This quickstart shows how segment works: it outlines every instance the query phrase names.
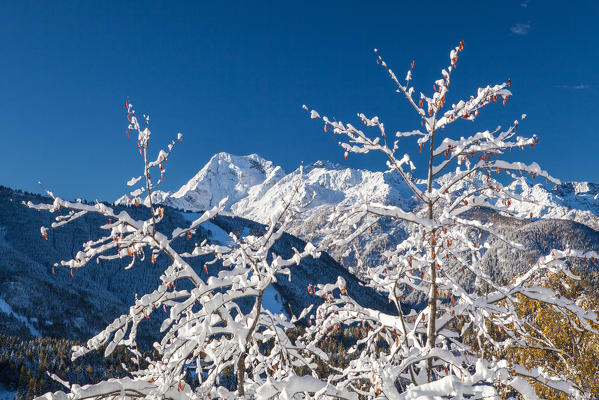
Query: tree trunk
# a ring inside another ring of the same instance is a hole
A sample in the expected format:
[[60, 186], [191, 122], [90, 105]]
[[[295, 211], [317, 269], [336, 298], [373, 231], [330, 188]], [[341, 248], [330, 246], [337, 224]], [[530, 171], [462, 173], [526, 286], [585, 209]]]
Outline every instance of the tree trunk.
[[[435, 348], [436, 338], [436, 325], [437, 303], [436, 263], [436, 257], [432, 237], [435, 233], [434, 229], [431, 233], [431, 256], [434, 254], [433, 260], [430, 266], [431, 285], [429, 295], [429, 304], [430, 310], [427, 331], [427, 343], [430, 349]], [[433, 170], [434, 154], [434, 135], [435, 133], [433, 125], [433, 130], [431, 134], [430, 145], [429, 164], [427, 188], [429, 195], [432, 191]], [[428, 358], [427, 365], [427, 373], [428, 381], [430, 382], [432, 378], [433, 360], [432, 358]], [[428, 218], [432, 221], [434, 216], [432, 199], [428, 198]]]
[[261, 313], [261, 309], [263, 294], [264, 291], [261, 291], [258, 295], [256, 301], [256, 309], [255, 318], [250, 328], [246, 337], [246, 352], [241, 355], [237, 363], [237, 392], [240, 397], [245, 395], [244, 385], [246, 368], [245, 367], [245, 362], [251, 338], [257, 325], [258, 320]]
[[[427, 334], [427, 344], [431, 349], [435, 347], [436, 337], [436, 324], [437, 302], [437, 290], [438, 286], [436, 282], [436, 263], [437, 262], [433, 261], [430, 267], [431, 281], [431, 286], [429, 295], [430, 309]], [[428, 358], [427, 365], [427, 375], [430, 383], [432, 376], [433, 360], [432, 358]]]
[[245, 367], [246, 353], [242, 354], [237, 363], [237, 391], [239, 396], [243, 396], [245, 395], [244, 386], [245, 370], [246, 371]]

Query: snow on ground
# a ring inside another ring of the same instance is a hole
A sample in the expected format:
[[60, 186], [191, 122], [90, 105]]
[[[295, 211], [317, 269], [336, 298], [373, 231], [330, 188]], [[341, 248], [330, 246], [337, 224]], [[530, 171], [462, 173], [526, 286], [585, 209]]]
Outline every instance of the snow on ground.
[[[216, 241], [220, 243], [218, 244], [225, 245], [229, 245], [234, 241], [228, 234], [228, 233], [218, 226], [209, 221], [207, 221], [200, 226], [207, 229], [211, 232], [211, 241]], [[199, 213], [198, 216], [199, 218]]]
[[[272, 285], [264, 292], [263, 299], [263, 306], [274, 314], [287, 314], [285, 310], [282, 298], [276, 289]], [[211, 242], [217, 241], [222, 245], [229, 245], [234, 241], [227, 232], [218, 226], [208, 220], [200, 226], [211, 231]], [[181, 213], [184, 218], [190, 222], [192, 222], [201, 216], [201, 213]], [[249, 234], [249, 228], [245, 226], [242, 232], [242, 237]]]
[[11, 314], [17, 319], [24, 323], [28, 328], [33, 336], [38, 337], [42, 336], [40, 332], [36, 329], [26, 317], [19, 314], [15, 312], [12, 308], [4, 299], [0, 298], [0, 312], [10, 315]]
[[269, 310], [272, 314], [284, 314], [288, 318], [290, 317], [285, 310], [281, 297], [277, 290], [271, 285], [266, 290], [263, 295], [263, 304], [264, 308]]
[[[207, 221], [200, 225], [201, 227], [210, 231], [211, 232], [210, 241], [212, 242], [216, 241], [222, 245], [229, 245], [232, 243], [232, 239], [226, 231], [221, 228], [210, 221]], [[187, 221], [192, 222], [199, 218], [203, 213], [192, 213], [186, 212], [181, 214]]]

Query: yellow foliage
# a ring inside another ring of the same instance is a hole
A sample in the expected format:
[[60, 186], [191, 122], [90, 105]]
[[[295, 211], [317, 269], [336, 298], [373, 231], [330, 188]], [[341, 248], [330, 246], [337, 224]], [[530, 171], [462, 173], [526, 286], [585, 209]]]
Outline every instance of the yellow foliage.
[[[527, 323], [525, 329], [528, 334], [526, 347], [509, 348], [503, 355], [508, 361], [530, 368], [541, 367], [557, 376], [562, 376], [574, 382], [580, 389], [591, 394], [592, 398], [599, 398], [599, 336], [582, 328], [575, 315], [567, 311], [559, 311], [546, 303], [519, 296], [520, 302], [516, 305], [518, 315]], [[557, 274], [549, 277], [542, 282], [542, 286], [549, 287], [559, 296], [573, 300], [586, 311], [598, 309], [599, 300], [585, 278], [577, 281], [562, 274]], [[531, 381], [540, 397], [546, 399], [568, 399], [565, 394], [550, 388], [539, 382]], [[599, 331], [599, 326], [595, 325], [594, 329]]]

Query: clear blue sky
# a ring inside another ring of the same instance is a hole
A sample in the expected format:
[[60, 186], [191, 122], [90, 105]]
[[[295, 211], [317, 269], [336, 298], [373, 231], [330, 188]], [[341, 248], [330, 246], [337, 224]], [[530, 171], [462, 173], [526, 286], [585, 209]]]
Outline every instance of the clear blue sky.
[[[453, 79], [451, 103], [474, 92], [478, 86], [512, 79], [513, 99], [505, 108], [499, 105], [483, 113], [479, 127], [505, 126], [523, 113], [529, 114], [521, 133], [538, 133], [541, 145], [522, 154], [525, 161], [536, 160], [559, 179], [599, 181], [599, 146], [597, 122], [599, 115], [599, 8], [594, 1], [453, 1], [325, 2], [191, 2], [5, 1], [0, 4], [0, 131], [3, 152], [0, 184], [39, 192], [38, 179], [62, 197], [113, 200], [126, 190], [125, 182], [141, 170], [135, 142], [125, 138], [124, 97], [130, 96], [139, 113], [150, 113], [154, 146], [163, 145], [178, 132], [184, 133], [184, 145], [177, 148], [169, 165], [164, 188], [174, 190], [187, 181], [215, 152], [225, 151], [235, 154], [257, 153], [290, 171], [300, 163], [326, 159], [361, 168], [382, 169], [379, 157], [353, 155], [346, 163], [335, 139], [301, 109], [303, 103], [336, 118], [355, 122], [355, 112], [379, 115], [390, 129], [413, 129], [420, 125], [376, 61], [372, 50], [376, 47], [402, 78], [411, 61], [415, 59], [414, 84], [430, 95], [432, 82], [448, 63], [448, 51], [462, 39], [467, 43]], [[476, 126], [462, 121], [446, 134], [465, 134]]]

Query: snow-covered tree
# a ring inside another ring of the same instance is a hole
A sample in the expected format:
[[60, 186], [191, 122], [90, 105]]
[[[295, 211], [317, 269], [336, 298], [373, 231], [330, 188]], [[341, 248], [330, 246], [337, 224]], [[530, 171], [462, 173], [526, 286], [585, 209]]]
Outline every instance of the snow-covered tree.
[[[358, 116], [365, 130], [310, 110], [310, 117], [324, 122], [324, 130], [340, 136], [346, 159], [350, 153], [380, 152], [386, 156], [388, 169], [400, 175], [411, 190], [419, 206], [409, 209], [367, 201], [338, 208], [331, 220], [339, 222], [336, 231], [352, 232], [341, 237], [334, 231], [322, 242], [331, 247], [347, 245], [370, 228], [374, 218], [388, 217], [408, 223], [410, 232], [407, 239], [384, 253], [384, 263], [367, 271], [369, 284], [387, 294], [397, 311], [396, 316], [360, 306], [347, 291], [343, 279], [332, 285], [319, 285], [314, 292], [327, 300], [318, 310], [307, 335], [316, 344], [343, 325], [361, 325], [367, 333], [350, 351], [360, 354], [345, 367], [337, 368], [329, 380], [342, 389], [349, 389], [370, 398], [409, 399], [488, 399], [517, 396], [528, 399], [538, 398], [533, 384], [545, 385], [575, 399], [588, 397], [583, 388], [557, 369], [530, 368], [495, 357], [506, 348], [530, 348], [540, 345], [526, 321], [519, 313], [521, 298], [532, 299], [568, 317], [573, 330], [584, 329], [595, 333], [596, 314], [540, 285], [541, 278], [549, 273], [563, 273], [576, 280], [566, 261], [572, 257], [598, 257], [594, 254], [574, 250], [554, 251], [539, 260], [529, 271], [506, 284], [495, 282], [479, 263], [491, 239], [504, 241], [517, 250], [524, 247], [503, 236], [493, 225], [492, 220], [479, 217], [485, 213], [497, 213], [516, 218], [529, 218], [511, 204], [528, 201], [503, 183], [526, 179], [525, 174], [560, 183], [535, 164], [500, 160], [503, 155], [538, 144], [537, 136], [523, 137], [516, 135], [521, 123], [517, 120], [506, 129], [484, 130], [465, 137], [450, 137], [451, 125], [461, 120], [472, 121], [491, 103], [509, 101], [511, 81], [481, 88], [470, 98], [450, 105], [448, 99], [451, 80], [464, 45], [463, 41], [450, 52], [450, 65], [441, 71], [441, 78], [434, 82], [432, 95], [418, 94], [412, 85], [413, 61], [404, 79], [399, 79], [376, 51], [377, 62], [385, 69], [399, 93], [420, 118], [421, 128], [390, 133], [378, 117]], [[423, 156], [422, 166], [406, 152], [406, 146], [416, 146]], [[368, 136], [367, 128], [377, 132]], [[476, 287], [467, 284], [476, 281]]]
[[[126, 136], [135, 135], [143, 164], [143, 174], [128, 181], [129, 186], [140, 185], [128, 195], [132, 205], [148, 208], [149, 216], [145, 219], [134, 219], [127, 210], [116, 209], [100, 202], [91, 205], [63, 200], [48, 191], [52, 203], [26, 204], [32, 208], [58, 214], [51, 228], [56, 229], [88, 213], [94, 213], [106, 217], [106, 223], [100, 227], [107, 232], [102, 238], [86, 242], [72, 259], [59, 262], [55, 266], [73, 270], [98, 260], [130, 259], [131, 274], [135, 274], [134, 263], [148, 258], [153, 263], [160, 257], [169, 257], [168, 266], [160, 277], [161, 282], [155, 290], [138, 298], [126, 314], [120, 316], [84, 345], [73, 349], [72, 359], [102, 348], [107, 356], [118, 346], [124, 346], [136, 356], [138, 369], [128, 371], [127, 376], [85, 386], [63, 382], [69, 391], [44, 394], [46, 399], [97, 399], [122, 397], [175, 398], [269, 398], [281, 393], [290, 397], [298, 393], [308, 397], [316, 392], [336, 395], [339, 391], [316, 378], [314, 356], [326, 357], [316, 346], [294, 343], [285, 332], [294, 325], [283, 315], [277, 315], [262, 307], [264, 293], [278, 277], [290, 273], [289, 268], [307, 256], [319, 257], [315, 247], [308, 243], [301, 251], [293, 248], [293, 255], [287, 259], [273, 253], [272, 246], [280, 237], [295, 214], [302, 209], [295, 193], [290, 193], [285, 203], [262, 233], [252, 233], [240, 238], [231, 233], [231, 244], [220, 245], [203, 242], [195, 245], [192, 251], [179, 252], [177, 242], [193, 236], [200, 225], [212, 218], [224, 208], [226, 198], [216, 207], [205, 212], [188, 226], [165, 232], [160, 231], [160, 223], [165, 216], [165, 209], [153, 203], [152, 192], [162, 181], [168, 159], [176, 143], [172, 142], [151, 161], [149, 155], [149, 117], [144, 116], [145, 124], [142, 128], [131, 103], [126, 101], [129, 123]], [[161, 340], [153, 345], [159, 356], [155, 359], [143, 356], [135, 343], [139, 324], [156, 312], [167, 314], [161, 327]], [[193, 388], [185, 380], [185, 367], [196, 366], [198, 382]], [[195, 258], [207, 274], [209, 267], [218, 271], [204, 279], [190, 263]], [[223, 373], [234, 370], [236, 384], [225, 385], [221, 380]], [[297, 377], [294, 371], [301, 367], [309, 375]], [[49, 237], [50, 228], [40, 227], [42, 236]], [[183, 141], [180, 133], [177, 139]]]

